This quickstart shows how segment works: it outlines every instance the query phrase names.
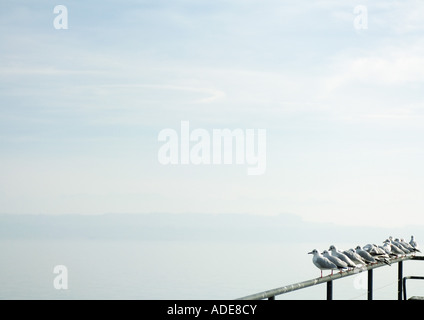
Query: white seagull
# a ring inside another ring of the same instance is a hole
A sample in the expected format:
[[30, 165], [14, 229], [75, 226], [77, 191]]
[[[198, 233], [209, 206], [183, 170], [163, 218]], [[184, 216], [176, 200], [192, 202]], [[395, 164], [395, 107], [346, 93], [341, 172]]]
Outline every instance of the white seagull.
[[367, 263], [373, 263], [377, 262], [369, 253], [361, 248], [362, 247], [358, 245], [356, 248], [356, 253], [360, 255]]
[[334, 269], [337, 269], [337, 266], [328, 259], [327, 258], [322, 256], [318, 251], [318, 250], [315, 249], [308, 253], [309, 254], [313, 254], [313, 258], [312, 260], [315, 266], [321, 270], [321, 279], [322, 277], [322, 271], [325, 270], [332, 270], [332, 275]]
[[392, 256], [390, 257], [394, 257], [396, 256], [397, 258], [397, 254], [393, 253], [392, 251], [392, 247], [388, 241], [387, 242], [383, 242], [383, 245], [379, 245], [378, 248], [382, 249], [389, 257]]
[[411, 239], [409, 243], [412, 247], [413, 247], [419, 252], [421, 252], [419, 249], [417, 242], [414, 240], [414, 236], [412, 235], [411, 234]]
[[369, 244], [363, 247], [363, 249], [367, 251], [370, 255], [379, 257], [390, 258], [386, 251], [382, 248], [381, 248], [374, 244]]
[[407, 242], [402, 238], [400, 238], [400, 243], [403, 245], [412, 252], [416, 252], [417, 250], [417, 249]]
[[329, 249], [330, 253], [331, 251], [332, 256], [336, 257], [343, 261], [351, 268], [355, 268], [356, 266], [356, 264], [345, 254], [340, 251], [333, 245], [331, 245]]
[[403, 255], [406, 253], [403, 250], [399, 249], [396, 245], [392, 244], [392, 242], [388, 239], [387, 238], [384, 242], [384, 247], [388, 249], [390, 249], [391, 253], [397, 255]]
[[379, 248], [377, 245], [373, 244], [368, 244], [362, 248], [369, 253], [376, 261], [383, 262], [388, 265], [391, 265], [390, 261], [390, 257], [385, 251], [383, 248]]
[[393, 241], [397, 244], [400, 249], [407, 253], [410, 253], [414, 251], [412, 250], [411, 250], [408, 248], [403, 244], [402, 245], [401, 241], [397, 238]]
[[354, 249], [351, 248], [351, 249], [344, 251], [343, 253], [347, 255], [354, 263], [358, 264], [362, 264], [364, 267], [367, 263], [361, 256], [356, 253]]
[[402, 248], [399, 244], [394, 241], [392, 236], [389, 236], [388, 240], [389, 240], [391, 245], [393, 246], [391, 247], [395, 247], [400, 250], [396, 250], [395, 248], [395, 251], [399, 252], [399, 251], [403, 253], [400, 253], [404, 255], [409, 252], [407, 252], [407, 251]]
[[328, 259], [337, 266], [337, 267], [340, 271], [341, 274], [342, 270], [343, 269], [348, 268], [348, 264], [342, 260], [334, 256], [330, 255], [330, 253], [326, 250], [324, 250], [322, 254], [323, 254], [324, 257]]

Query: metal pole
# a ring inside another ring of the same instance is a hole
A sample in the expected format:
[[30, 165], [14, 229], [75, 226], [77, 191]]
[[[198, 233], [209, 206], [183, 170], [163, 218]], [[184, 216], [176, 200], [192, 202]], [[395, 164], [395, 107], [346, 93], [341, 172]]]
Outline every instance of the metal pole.
[[369, 269], [371, 270], [368, 270], [368, 300], [373, 300], [373, 269]]
[[399, 261], [398, 266], [398, 300], [402, 300], [402, 288], [403, 282], [402, 284], [403, 272], [403, 262], [401, 261]]
[[333, 286], [332, 281], [328, 281], [327, 284], [327, 300], [333, 300]]
[[407, 300], [406, 286], [406, 282], [407, 278], [408, 278], [410, 277], [406, 277], [404, 278], [403, 279], [403, 300]]

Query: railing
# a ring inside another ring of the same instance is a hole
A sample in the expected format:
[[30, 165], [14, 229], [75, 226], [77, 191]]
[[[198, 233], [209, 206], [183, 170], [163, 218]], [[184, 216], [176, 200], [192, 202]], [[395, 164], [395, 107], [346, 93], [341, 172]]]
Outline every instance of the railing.
[[[403, 278], [403, 292], [404, 300], [407, 300], [406, 285], [406, 280], [410, 279], [423, 280], [424, 280], [424, 277], [422, 276], [408, 276]], [[418, 298], [423, 299], [423, 297], [412, 297], [412, 299], [416, 300]]]
[[[368, 301], [373, 299], [373, 270], [380, 267], [387, 266], [384, 262], [380, 262], [373, 264], [371, 264], [359, 269], [357, 268], [340, 273], [338, 272], [334, 274], [297, 283], [273, 289], [257, 293], [237, 299], [238, 300], [264, 300], [262, 299], [275, 300], [276, 296], [297, 290], [298, 290], [324, 283], [327, 283], [327, 300], [333, 300], [333, 281], [342, 278], [358, 274], [358, 272], [368, 271], [367, 292]], [[398, 300], [402, 300], [402, 296], [405, 279], [403, 279], [403, 261], [410, 260], [424, 260], [424, 256], [404, 256], [390, 259], [390, 264], [398, 263]], [[413, 277], [417, 279], [422, 277]], [[410, 277], [405, 277], [409, 278], [413, 279]], [[405, 298], [406, 300], [406, 293]]]

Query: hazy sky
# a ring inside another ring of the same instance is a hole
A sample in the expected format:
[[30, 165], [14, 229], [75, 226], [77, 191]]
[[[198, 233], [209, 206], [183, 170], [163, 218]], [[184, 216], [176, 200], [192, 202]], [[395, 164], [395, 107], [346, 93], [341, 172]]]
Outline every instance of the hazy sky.
[[[328, 221], [346, 224], [392, 226], [400, 216], [403, 223], [424, 224], [424, 36], [424, 3], [420, 1], [328, 1], [238, 0], [108, 1], [0, 1], [0, 213], [84, 214], [158, 212], [297, 214], [305, 220]], [[266, 129], [266, 173], [256, 176], [246, 175], [247, 165], [163, 165], [158, 162], [159, 132], [164, 128], [180, 129], [181, 121], [189, 121], [191, 129]], [[68, 29], [55, 29], [53, 8], [60, 4], [68, 8]], [[368, 14], [368, 29], [356, 29], [354, 7], [364, 5]]]

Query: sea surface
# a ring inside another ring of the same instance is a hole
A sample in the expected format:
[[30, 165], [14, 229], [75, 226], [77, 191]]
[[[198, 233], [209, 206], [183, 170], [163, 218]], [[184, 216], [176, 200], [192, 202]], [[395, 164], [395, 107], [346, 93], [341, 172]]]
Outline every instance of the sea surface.
[[[0, 241], [0, 299], [17, 299], [21, 300], [44, 299], [99, 299], [104, 300], [127, 299], [160, 300], [235, 299], [255, 293], [318, 277], [320, 272], [312, 263], [312, 256], [306, 253], [315, 248], [325, 250], [330, 244], [253, 242], [245, 243], [218, 241], [204, 241], [198, 242], [180, 241], [106, 240], [85, 239], [40, 240], [14, 239]], [[397, 265], [374, 269], [374, 299], [397, 299]], [[333, 283], [334, 299], [366, 299], [366, 272], [338, 280]], [[318, 300], [326, 298], [326, 285], [322, 284], [312, 287], [278, 296], [277, 299], [298, 299]], [[405, 261], [404, 266], [404, 275], [424, 275], [424, 263], [419, 261]], [[417, 280], [411, 280], [407, 283], [408, 295], [424, 294], [424, 284]], [[67, 273], [54, 273], [54, 268], [59, 265], [65, 266]], [[67, 289], [60, 289], [57, 285], [57, 277], [61, 277], [62, 284], [66, 281]], [[342, 249], [346, 249], [349, 244], [337, 244]]]

